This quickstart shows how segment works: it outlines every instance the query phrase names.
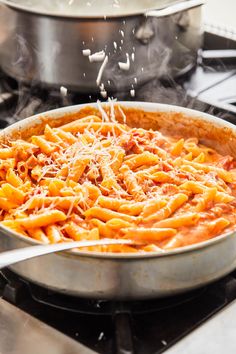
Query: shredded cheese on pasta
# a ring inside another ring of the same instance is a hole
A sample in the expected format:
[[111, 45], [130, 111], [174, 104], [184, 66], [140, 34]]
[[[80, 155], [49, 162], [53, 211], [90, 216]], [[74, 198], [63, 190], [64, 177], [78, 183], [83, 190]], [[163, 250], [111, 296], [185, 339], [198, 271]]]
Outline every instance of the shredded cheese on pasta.
[[89, 251], [114, 252], [150, 252], [171, 249], [204, 241], [226, 232], [232, 231], [236, 223], [236, 161], [230, 156], [222, 156], [213, 149], [200, 144], [196, 138], [187, 138], [166, 136], [157, 131], [129, 127], [126, 123], [126, 116], [120, 107], [119, 109], [125, 123], [117, 123], [113, 104], [109, 112], [105, 111], [100, 104], [98, 115], [87, 116], [56, 128], [46, 124], [43, 135], [30, 137], [29, 141], [20, 140], [10, 141], [0, 147], [0, 192], [1, 224], [18, 233], [35, 239], [44, 243], [51, 243], [75, 240], [87, 240], [103, 238], [125, 238], [137, 240], [136, 246], [119, 245], [88, 247]]

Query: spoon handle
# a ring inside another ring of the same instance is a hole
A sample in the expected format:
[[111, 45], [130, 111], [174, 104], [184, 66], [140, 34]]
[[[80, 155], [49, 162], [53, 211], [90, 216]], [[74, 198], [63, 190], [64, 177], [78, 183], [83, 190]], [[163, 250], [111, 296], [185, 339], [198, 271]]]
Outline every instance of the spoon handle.
[[21, 261], [48, 254], [65, 250], [68, 250], [74, 248], [102, 245], [130, 244], [134, 243], [134, 241], [123, 239], [100, 239], [102, 240], [80, 241], [70, 242], [54, 244], [34, 246], [26, 247], [0, 253], [0, 269]]

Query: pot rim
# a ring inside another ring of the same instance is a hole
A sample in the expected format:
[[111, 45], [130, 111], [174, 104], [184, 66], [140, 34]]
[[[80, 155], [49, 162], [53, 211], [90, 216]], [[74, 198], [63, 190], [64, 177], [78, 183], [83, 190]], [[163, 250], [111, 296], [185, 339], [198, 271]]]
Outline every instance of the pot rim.
[[[68, 255], [74, 257], [82, 256], [85, 257], [90, 257], [102, 259], [109, 259], [132, 260], [155, 258], [164, 257], [175, 255], [181, 255], [187, 253], [192, 252], [213, 246], [218, 243], [223, 242], [229, 237], [236, 237], [236, 231], [230, 231], [209, 240], [194, 244], [159, 253], [155, 252], [149, 252], [144, 254], [128, 253], [121, 254], [79, 251], [63, 251], [59, 253], [62, 255]], [[201, 120], [209, 122], [213, 125], [230, 128], [232, 131], [236, 132], [236, 126], [229, 122], [225, 121], [222, 119], [206, 113], [184, 107], [173, 105], [163, 104], [152, 102], [126, 101], [118, 101], [114, 104], [123, 107], [141, 109], [148, 112], [158, 112], [181, 113], [191, 117], [192, 119]], [[21, 130], [34, 122], [34, 125], [42, 123], [42, 118], [59, 118], [66, 114], [74, 113], [85, 107], [97, 107], [97, 102], [89, 103], [59, 108], [34, 115], [11, 125], [0, 132], [0, 137], [7, 135], [12, 132]], [[24, 241], [28, 244], [42, 245], [42, 243], [25, 236], [17, 233], [0, 224], [0, 231], [2, 230], [9, 237], [15, 237], [22, 241]], [[103, 102], [101, 106], [109, 106], [111, 102]]]
[[[15, 10], [30, 13], [33, 15], [38, 15], [42, 16], [74, 20], [72, 19], [83, 20], [95, 20], [100, 21], [98, 20], [121, 19], [128, 18], [136, 16], [146, 16], [146, 14], [167, 8], [170, 5], [163, 6], [157, 9], [157, 7], [155, 6], [149, 8], [137, 10], [130, 12], [119, 13], [117, 14], [108, 13], [103, 15], [98, 15], [94, 14], [88, 15], [86, 14], [78, 15], [67, 13], [69, 14], [62, 14], [57, 12], [40, 10], [35, 9], [28, 6], [15, 3], [10, 0], [0, 0], [0, 2], [8, 7], [15, 9]], [[189, 0], [175, 0], [174, 3], [184, 3]], [[206, 0], [202, 0], [202, 4], [194, 6], [197, 7], [202, 5]]]

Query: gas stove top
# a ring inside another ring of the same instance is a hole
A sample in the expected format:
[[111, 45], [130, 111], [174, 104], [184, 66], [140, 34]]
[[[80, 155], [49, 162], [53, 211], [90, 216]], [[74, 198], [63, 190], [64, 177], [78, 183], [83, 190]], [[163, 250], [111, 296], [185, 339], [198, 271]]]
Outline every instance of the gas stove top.
[[[75, 353], [156, 354], [164, 352], [173, 354], [186, 353], [190, 354], [221, 353], [228, 346], [227, 354], [236, 352], [233, 329], [236, 316], [236, 271], [215, 283], [190, 293], [166, 299], [135, 302], [109, 302], [65, 297], [29, 283], [8, 270], [3, 270], [0, 275], [0, 352], [7, 354]], [[153, 80], [137, 90], [134, 98], [125, 93], [113, 94], [119, 100], [134, 100], [159, 102], [184, 106], [211, 113], [236, 124], [236, 34], [215, 28], [208, 28], [205, 37], [204, 47], [199, 56], [198, 66], [193, 71], [175, 81], [171, 80], [163, 82]], [[26, 87], [0, 73], [0, 128], [31, 115], [57, 107], [94, 101], [98, 98], [73, 92], [68, 92], [64, 89], [48, 91], [38, 87]], [[223, 339], [229, 341], [226, 345]]]

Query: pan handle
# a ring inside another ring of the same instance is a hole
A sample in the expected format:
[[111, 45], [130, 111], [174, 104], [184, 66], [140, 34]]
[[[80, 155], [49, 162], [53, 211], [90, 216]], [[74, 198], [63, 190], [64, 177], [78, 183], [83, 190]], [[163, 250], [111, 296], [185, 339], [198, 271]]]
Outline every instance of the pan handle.
[[175, 4], [173, 4], [171, 5], [159, 10], [155, 10], [147, 11], [145, 14], [145, 16], [150, 17], [154, 17], [159, 18], [167, 16], [176, 14], [176, 13], [191, 9], [198, 6], [205, 4], [205, 0], [190, 0]]

